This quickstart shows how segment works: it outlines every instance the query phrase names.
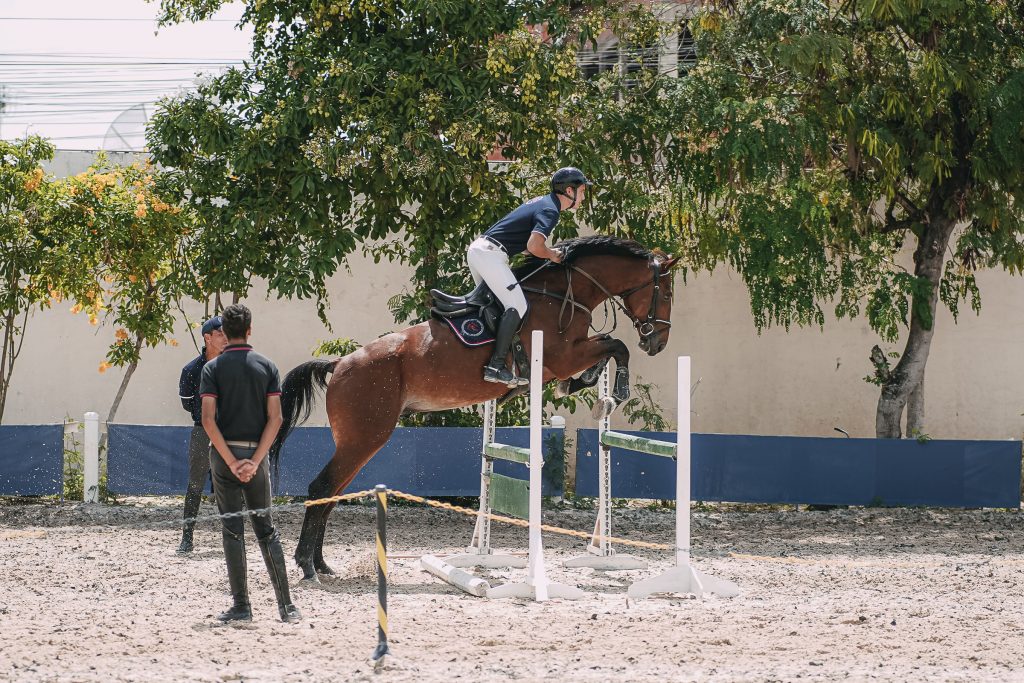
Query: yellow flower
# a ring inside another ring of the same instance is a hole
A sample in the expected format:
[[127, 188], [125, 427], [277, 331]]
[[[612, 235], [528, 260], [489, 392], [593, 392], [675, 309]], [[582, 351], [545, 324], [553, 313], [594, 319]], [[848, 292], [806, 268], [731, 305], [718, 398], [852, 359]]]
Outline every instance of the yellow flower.
[[179, 344], [177, 340], [172, 338], [171, 338], [168, 343], [173, 347], [177, 347]]
[[25, 182], [24, 185], [24, 189], [28, 192], [35, 192], [41, 183], [43, 176], [43, 172], [41, 168], [36, 168]]
[[70, 310], [71, 314], [76, 314], [80, 312], [82, 309], [82, 305], [78, 303], [76, 303]]
[[98, 370], [101, 374], [106, 372], [112, 365], [104, 360], [99, 366]]
[[128, 332], [123, 328], [118, 328], [115, 332], [115, 338], [120, 341], [125, 340], [129, 337]]
[[141, 218], [145, 217], [147, 213], [146, 208], [144, 203], [139, 203], [136, 208], [134, 215], [138, 218]]

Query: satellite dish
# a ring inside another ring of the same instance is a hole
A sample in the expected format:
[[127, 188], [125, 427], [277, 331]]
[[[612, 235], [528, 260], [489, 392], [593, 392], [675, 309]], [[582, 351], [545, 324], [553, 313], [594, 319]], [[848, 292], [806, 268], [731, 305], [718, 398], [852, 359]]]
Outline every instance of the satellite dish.
[[127, 109], [117, 116], [108, 129], [104, 137], [102, 149], [109, 151], [143, 151], [146, 144], [145, 133], [147, 124], [150, 114], [145, 103], [141, 103]]

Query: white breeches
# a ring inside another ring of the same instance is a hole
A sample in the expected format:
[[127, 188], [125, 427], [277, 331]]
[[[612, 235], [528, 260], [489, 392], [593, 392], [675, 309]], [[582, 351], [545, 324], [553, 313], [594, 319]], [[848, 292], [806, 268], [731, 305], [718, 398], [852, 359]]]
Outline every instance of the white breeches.
[[515, 309], [521, 317], [525, 317], [527, 309], [526, 297], [509, 267], [508, 256], [502, 248], [480, 236], [467, 249], [467, 261], [473, 278], [476, 284], [485, 282], [507, 310]]

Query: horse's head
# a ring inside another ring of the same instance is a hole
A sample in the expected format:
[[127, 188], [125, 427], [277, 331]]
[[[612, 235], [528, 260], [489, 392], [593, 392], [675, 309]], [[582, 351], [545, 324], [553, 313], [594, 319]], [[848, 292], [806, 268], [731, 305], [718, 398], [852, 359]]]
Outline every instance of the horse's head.
[[650, 356], [658, 354], [667, 346], [671, 325], [671, 312], [673, 300], [673, 274], [672, 269], [678, 261], [677, 257], [666, 257], [655, 254], [647, 263], [648, 277], [644, 282], [619, 294], [631, 315], [634, 326], [640, 336], [639, 347]]
[[[602, 301], [611, 300], [615, 306], [629, 317], [640, 336], [639, 347], [649, 355], [654, 355], [664, 350], [668, 342], [673, 291], [673, 268], [679, 260], [657, 251], [653, 252], [635, 241], [607, 236], [591, 236], [568, 239], [558, 244], [563, 254], [562, 267], [552, 269], [535, 258], [515, 273], [521, 278], [546, 270], [549, 278], [557, 280], [564, 277], [574, 303], [572, 279], [577, 274], [589, 282], [594, 291], [594, 298], [587, 301], [589, 311]], [[557, 283], [551, 282], [552, 290], [556, 291]]]

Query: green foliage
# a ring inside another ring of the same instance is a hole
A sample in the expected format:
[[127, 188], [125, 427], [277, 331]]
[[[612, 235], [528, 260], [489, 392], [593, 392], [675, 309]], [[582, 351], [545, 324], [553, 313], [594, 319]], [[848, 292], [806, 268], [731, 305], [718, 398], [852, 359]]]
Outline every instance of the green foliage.
[[[893, 342], [913, 318], [930, 330], [933, 292], [940, 285], [941, 300], [956, 315], [958, 302], [969, 299], [974, 310], [980, 305], [974, 270], [996, 264], [1018, 274], [1024, 266], [1022, 195], [1024, 188], [1024, 138], [1020, 135], [1024, 98], [1024, 19], [1008, 4], [969, 0], [945, 0], [941, 2], [831, 3], [758, 0], [738, 3], [709, 3], [693, 24], [701, 61], [673, 95], [677, 131], [668, 168], [680, 168], [680, 180], [669, 200], [669, 227], [691, 262], [711, 267], [722, 259], [739, 270], [749, 287], [756, 325], [824, 324], [824, 305], [832, 304], [838, 317], [865, 316], [885, 340]], [[923, 265], [955, 223], [959, 224], [942, 272], [935, 274]], [[908, 240], [920, 245], [913, 274], [901, 267], [900, 252]]]
[[66, 298], [76, 300], [72, 313], [84, 312], [93, 326], [106, 319], [114, 328], [113, 340], [101, 369], [137, 363], [142, 346], [178, 345], [171, 336], [177, 303], [185, 295], [199, 297], [200, 291], [188, 262], [190, 238], [194, 230], [193, 215], [179, 206], [183, 196], [170, 177], [144, 162], [123, 166], [111, 165], [102, 153], [87, 171], [55, 183], [53, 190], [61, 195], [48, 214], [47, 236], [54, 240], [53, 255], [55, 274], [50, 286]]
[[647, 431], [669, 431], [671, 427], [669, 423], [665, 418], [663, 411], [651, 395], [656, 385], [643, 382], [639, 375], [634, 383], [630, 398], [621, 406], [622, 414], [630, 424]]
[[[752, 0], [706, 3], [692, 24], [701, 61], [669, 96], [675, 120], [664, 168], [677, 176], [668, 201], [667, 227], [690, 266], [712, 268], [724, 261], [739, 271], [749, 289], [756, 326], [823, 325], [828, 306], [837, 317], [861, 317], [888, 343], [908, 332], [905, 350], [895, 368], [873, 378], [883, 385], [876, 420], [879, 436], [899, 437], [901, 413], [912, 391], [922, 380], [939, 300], [957, 317], [961, 301], [980, 310], [976, 269], [994, 265], [1019, 275], [1024, 266], [1024, 16], [1015, 4], [977, 0], [899, 1], [866, 3]], [[913, 249], [912, 265], [903, 251]]]
[[337, 339], [320, 341], [312, 351], [312, 355], [318, 357], [341, 357], [352, 353], [362, 347], [359, 343], [349, 338], [341, 338]]
[[87, 171], [66, 180], [46, 177], [40, 164], [53, 156], [54, 146], [36, 136], [13, 142], [0, 141], [0, 242], [0, 315], [4, 316], [2, 361], [0, 365], [0, 416], [6, 399], [6, 393], [30, 311], [73, 300], [72, 313], [84, 312], [93, 326], [108, 320], [114, 329], [110, 346], [100, 369], [137, 363], [141, 347], [177, 342], [169, 337], [175, 319], [172, 310], [183, 295], [199, 293], [188, 262], [189, 236], [194, 231], [193, 214], [180, 208], [181, 190], [170, 182], [170, 177], [147, 164], [113, 167], [102, 154]]
[[[150, 144], [157, 162], [176, 169], [205, 225], [197, 266], [215, 289], [245, 292], [253, 276], [266, 278], [279, 295], [325, 298], [325, 280], [360, 244], [374, 257], [400, 260], [416, 267], [416, 282], [455, 288], [463, 283], [461, 253], [470, 238], [512, 206], [518, 194], [538, 188], [544, 180], [525, 167], [506, 174], [489, 173], [487, 157], [497, 147], [509, 159], [526, 159], [553, 145], [560, 122], [562, 99], [571, 88], [578, 23], [562, 3], [485, 1], [435, 2], [388, 0], [383, 2], [248, 0], [243, 20], [255, 27], [255, 41], [247, 64], [210, 80], [194, 93], [164, 102], [150, 126]], [[210, 0], [161, 0], [163, 24], [206, 17], [223, 3]], [[420, 288], [394, 302], [398, 318], [418, 317], [426, 311]], [[547, 24], [547, 41], [527, 26]]]
[[[664, 79], [653, 70], [628, 77], [612, 71], [593, 81], [580, 76], [575, 54], [611, 26], [629, 46], [645, 46], [679, 26], [660, 23], [649, 7], [622, 0], [596, 0], [592, 2], [476, 0], [358, 2], [354, 0], [246, 0], [243, 21], [255, 28], [255, 41], [247, 64], [210, 80], [193, 93], [164, 102], [151, 122], [149, 139], [156, 161], [179, 175], [204, 226], [195, 263], [211, 289], [245, 292], [253, 277], [264, 277], [279, 296], [317, 296], [323, 313], [326, 279], [355, 251], [413, 266], [413, 282], [388, 302], [397, 321], [418, 321], [427, 316], [428, 287], [459, 291], [469, 287], [464, 250], [474, 237], [527, 196], [545, 192], [551, 170], [572, 162], [601, 180], [597, 197], [583, 206], [582, 219], [599, 231], [642, 235], [658, 246], [673, 243], [663, 220], [656, 236], [650, 226], [665, 213], [657, 200], [668, 185], [658, 170], [675, 104], [664, 97]], [[161, 23], [200, 20], [225, 3], [217, 0], [161, 0]], [[576, 234], [575, 217], [566, 213], [557, 232], [561, 238]], [[487, 159], [496, 153], [509, 162], [496, 171]]]

